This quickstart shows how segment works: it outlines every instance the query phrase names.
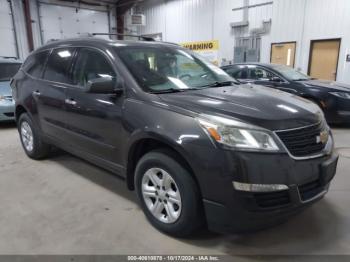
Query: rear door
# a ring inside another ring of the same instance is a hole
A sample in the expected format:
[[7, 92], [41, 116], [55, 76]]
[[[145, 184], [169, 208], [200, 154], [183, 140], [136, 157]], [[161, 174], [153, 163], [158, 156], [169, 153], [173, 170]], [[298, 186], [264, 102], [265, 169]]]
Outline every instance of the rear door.
[[36, 90], [37, 92], [36, 96], [40, 97], [39, 112], [40, 120], [43, 132], [50, 136], [60, 140], [66, 140], [69, 136], [69, 131], [67, 123], [65, 102], [66, 96], [66, 88], [72, 84], [71, 74], [70, 72], [73, 59], [76, 49], [71, 47], [67, 48], [61, 48], [53, 49], [48, 59], [46, 67], [44, 71], [40, 90]]
[[75, 148], [81, 150], [90, 155], [118, 164], [120, 161], [119, 156], [120, 156], [122, 133], [122, 107], [124, 99], [123, 95], [118, 96], [114, 94], [97, 94], [85, 92], [86, 83], [90, 80], [106, 77], [112, 77], [116, 84], [118, 78], [116, 69], [105, 53], [97, 49], [87, 48], [80, 48], [72, 71], [73, 81], [73, 86], [68, 87], [66, 92], [67, 99], [66, 103], [68, 124], [72, 132], [70, 142]]

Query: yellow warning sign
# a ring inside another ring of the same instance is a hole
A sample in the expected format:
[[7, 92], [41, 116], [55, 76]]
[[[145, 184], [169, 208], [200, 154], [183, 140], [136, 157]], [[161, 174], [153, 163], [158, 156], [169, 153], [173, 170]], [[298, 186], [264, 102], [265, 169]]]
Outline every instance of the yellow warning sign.
[[206, 59], [214, 64], [218, 65], [218, 59], [219, 41], [217, 40], [211, 40], [209, 41], [189, 42], [185, 43], [181, 43], [180, 45], [197, 53], [206, 58]]
[[213, 41], [209, 41], [191, 42], [179, 44], [182, 46], [191, 50], [196, 51], [203, 51], [214, 50], [218, 50], [219, 48], [219, 41], [217, 40], [211, 40]]

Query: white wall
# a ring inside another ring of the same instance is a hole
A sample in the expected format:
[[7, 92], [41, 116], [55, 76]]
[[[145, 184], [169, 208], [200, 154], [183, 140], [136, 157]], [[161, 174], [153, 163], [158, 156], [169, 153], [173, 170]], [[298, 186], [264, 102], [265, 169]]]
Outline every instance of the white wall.
[[[350, 53], [350, 0], [273, 0], [273, 5], [254, 8], [249, 9], [249, 17], [250, 29], [260, 27], [263, 20], [272, 19], [272, 25], [270, 34], [262, 37], [261, 62], [270, 62], [271, 43], [293, 41], [297, 41], [296, 62], [296, 67], [307, 73], [308, 68], [310, 47], [311, 40], [338, 38], [342, 39], [339, 62], [337, 80], [341, 82], [350, 83], [350, 63], [346, 63], [346, 55]], [[232, 11], [232, 8], [243, 7], [243, 0], [148, 0], [141, 8], [145, 12], [147, 25], [139, 29], [139, 32], [144, 34], [163, 33], [163, 40], [177, 43], [184, 42], [217, 39], [220, 45], [219, 58], [225, 58], [229, 60], [233, 59], [234, 33], [230, 27], [230, 22], [240, 22], [243, 17], [243, 11]], [[250, 0], [250, 4], [263, 3], [271, 0]]]
[[[220, 45], [219, 56], [220, 62], [222, 59], [233, 60], [233, 54], [235, 35], [229, 23], [239, 22], [243, 20], [243, 10], [233, 11], [231, 9], [242, 7], [244, 0], [172, 0], [168, 1], [162, 0], [147, 0], [141, 7], [146, 17], [146, 26], [139, 28], [139, 34], [146, 34], [163, 33], [163, 40], [178, 43], [195, 41], [218, 40]], [[272, 16], [272, 6], [268, 5], [249, 9], [249, 29], [260, 28], [263, 20], [269, 20]], [[269, 0], [250, 0], [250, 4], [266, 3]], [[267, 42], [268, 37], [262, 37], [262, 45], [265, 46]], [[238, 32], [241, 35], [249, 36], [249, 31]]]
[[337, 80], [340, 82], [350, 83], [350, 63], [346, 63], [346, 54], [350, 54], [350, 0], [275, 0], [273, 11], [273, 24], [271, 34], [271, 42], [297, 41], [296, 67], [307, 73], [308, 69], [311, 40], [339, 38], [343, 39], [342, 40], [338, 68], [338, 73]]

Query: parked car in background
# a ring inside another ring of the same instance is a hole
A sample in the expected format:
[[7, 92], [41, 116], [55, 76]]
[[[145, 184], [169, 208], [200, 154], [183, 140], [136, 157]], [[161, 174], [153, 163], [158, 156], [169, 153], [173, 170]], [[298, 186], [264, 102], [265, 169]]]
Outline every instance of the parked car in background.
[[15, 59], [11, 58], [0, 58], [0, 121], [15, 121], [14, 113], [15, 109], [15, 105], [14, 101], [12, 97], [12, 92], [11, 88], [10, 83], [11, 78], [15, 75], [21, 66], [21, 62]]
[[277, 89], [303, 97], [315, 103], [321, 107], [324, 113], [328, 123], [335, 124], [345, 124], [350, 123], [350, 85], [341, 84], [336, 82], [325, 81], [313, 79], [306, 75], [290, 67], [282, 65], [270, 64], [250, 63], [252, 64], [238, 64], [222, 67], [223, 70], [241, 83], [252, 83]]
[[175, 236], [189, 235], [204, 225], [208, 225], [209, 229], [220, 232], [239, 232], [250, 231], [273, 225], [302, 210], [321, 199], [326, 194], [336, 171], [338, 157], [334, 150], [333, 135], [319, 107], [296, 96], [265, 87], [234, 84], [232, 78], [219, 68], [178, 45], [158, 42], [124, 41], [110, 41], [92, 38], [83, 38], [53, 42], [41, 47], [30, 55], [12, 81], [19, 135], [25, 152], [30, 158], [39, 159], [47, 156], [51, 145], [55, 145], [124, 177], [130, 190], [136, 190], [142, 208], [149, 221], [159, 230]]

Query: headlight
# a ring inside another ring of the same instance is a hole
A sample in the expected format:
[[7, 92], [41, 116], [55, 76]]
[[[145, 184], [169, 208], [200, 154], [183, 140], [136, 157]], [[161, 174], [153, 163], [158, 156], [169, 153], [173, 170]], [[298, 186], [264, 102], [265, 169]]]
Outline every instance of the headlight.
[[331, 92], [332, 96], [333, 95], [341, 98], [350, 99], [350, 93], [340, 92]]
[[257, 127], [244, 123], [234, 120], [219, 117], [211, 116], [213, 117], [197, 118], [200, 124], [209, 134], [215, 141], [221, 144], [234, 148], [256, 150], [271, 151], [271, 152], [280, 150], [279, 148], [270, 134], [269, 131], [261, 130]]
[[0, 96], [0, 101], [5, 100], [5, 97], [1, 95]]

